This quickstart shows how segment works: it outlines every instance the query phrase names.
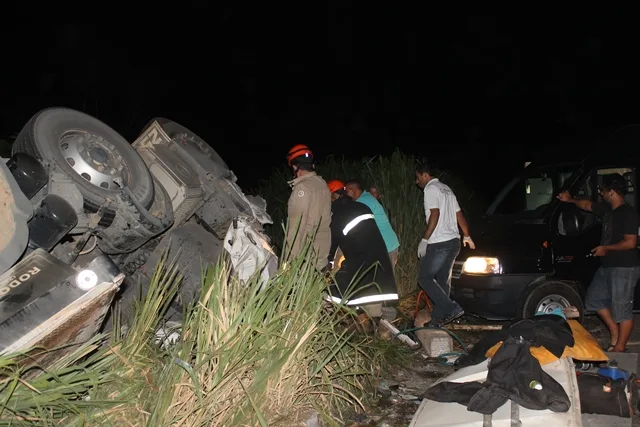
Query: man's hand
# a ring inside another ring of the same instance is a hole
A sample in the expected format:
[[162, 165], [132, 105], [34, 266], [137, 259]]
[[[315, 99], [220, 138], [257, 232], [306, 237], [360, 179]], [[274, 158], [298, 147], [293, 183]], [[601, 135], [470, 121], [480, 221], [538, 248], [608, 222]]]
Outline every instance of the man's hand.
[[606, 255], [608, 251], [605, 246], [597, 246], [596, 248], [592, 249], [591, 253], [595, 256], [597, 257], [604, 256]]
[[563, 191], [557, 195], [557, 199], [561, 200], [561, 201], [566, 203], [570, 202], [573, 198], [571, 194], [567, 191]]
[[420, 243], [419, 244], [417, 254], [419, 259], [425, 256], [428, 244], [426, 239], [422, 239]]
[[474, 242], [473, 241], [470, 236], [465, 236], [463, 239], [463, 246], [467, 246], [471, 249], [473, 250], [476, 247]]

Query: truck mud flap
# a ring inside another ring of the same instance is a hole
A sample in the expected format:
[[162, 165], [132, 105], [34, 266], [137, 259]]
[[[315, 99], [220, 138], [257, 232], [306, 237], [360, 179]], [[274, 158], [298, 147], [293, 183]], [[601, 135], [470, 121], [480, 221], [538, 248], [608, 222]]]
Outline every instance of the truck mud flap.
[[112, 300], [124, 276], [107, 256], [98, 256], [78, 272], [43, 250], [36, 250], [7, 272], [0, 277], [0, 281], [2, 296], [0, 300], [0, 352], [5, 354], [21, 352], [37, 347], [49, 350], [65, 347], [54, 352], [37, 352], [33, 360], [45, 365], [50, 361], [73, 349], [72, 344], [81, 343], [87, 340], [97, 332], [110, 306]]

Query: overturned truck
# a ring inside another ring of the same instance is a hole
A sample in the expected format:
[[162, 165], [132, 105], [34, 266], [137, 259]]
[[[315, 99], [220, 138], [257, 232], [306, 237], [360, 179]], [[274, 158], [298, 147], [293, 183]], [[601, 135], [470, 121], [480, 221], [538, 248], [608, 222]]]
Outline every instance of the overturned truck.
[[277, 259], [263, 231], [263, 225], [271, 222], [264, 199], [245, 195], [236, 183], [236, 177], [223, 160], [207, 143], [190, 130], [168, 119], [154, 118], [132, 144], [107, 125], [85, 113], [65, 108], [50, 108], [39, 112], [24, 126], [13, 145], [11, 158], [0, 163], [0, 352], [21, 349], [38, 343], [47, 347], [83, 340], [109, 321], [103, 322], [113, 298], [120, 301], [124, 324], [129, 319], [133, 301], [150, 282], [157, 264], [163, 255], [178, 268], [183, 278], [168, 317], [179, 320], [183, 307], [199, 295], [202, 266], [217, 262], [223, 252], [229, 253], [234, 273], [245, 279], [259, 273], [265, 281], [277, 267]]

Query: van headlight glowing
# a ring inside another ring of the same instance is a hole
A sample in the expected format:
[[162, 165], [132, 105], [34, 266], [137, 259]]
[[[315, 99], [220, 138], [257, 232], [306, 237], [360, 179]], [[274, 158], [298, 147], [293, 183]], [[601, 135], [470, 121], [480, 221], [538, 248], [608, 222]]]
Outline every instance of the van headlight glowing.
[[501, 268], [499, 260], [497, 258], [485, 257], [470, 257], [464, 262], [463, 269], [463, 273], [474, 274], [501, 274]]

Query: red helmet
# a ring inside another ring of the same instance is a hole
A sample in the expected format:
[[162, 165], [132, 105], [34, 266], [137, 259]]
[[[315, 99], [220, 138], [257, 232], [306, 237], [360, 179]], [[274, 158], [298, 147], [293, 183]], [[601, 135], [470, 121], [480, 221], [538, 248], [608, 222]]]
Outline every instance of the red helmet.
[[340, 190], [346, 190], [345, 184], [342, 181], [338, 180], [332, 180], [327, 183], [329, 189], [331, 193], [333, 193]]
[[313, 154], [308, 146], [302, 144], [298, 144], [291, 148], [288, 153], [287, 160], [290, 167], [293, 160], [299, 157], [303, 156], [313, 161]]

